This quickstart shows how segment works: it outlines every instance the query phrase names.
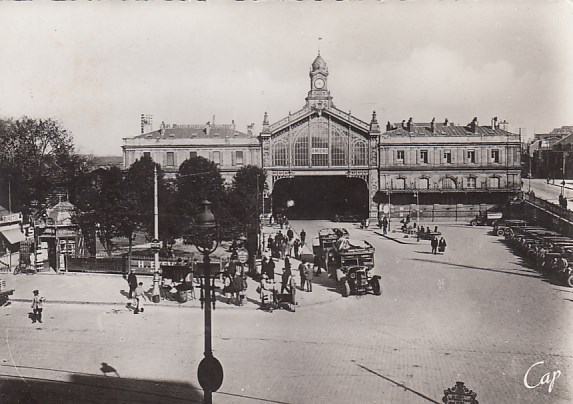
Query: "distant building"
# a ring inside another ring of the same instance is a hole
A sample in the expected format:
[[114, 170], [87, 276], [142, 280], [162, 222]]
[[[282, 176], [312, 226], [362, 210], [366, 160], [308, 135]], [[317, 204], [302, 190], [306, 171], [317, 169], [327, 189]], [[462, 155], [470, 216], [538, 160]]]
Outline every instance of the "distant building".
[[548, 134], [536, 134], [533, 141], [530, 146], [530, 152], [533, 177], [541, 178], [556, 179], [569, 179], [573, 178], [573, 126], [561, 126], [563, 127], [554, 129]]
[[160, 129], [129, 138], [123, 138], [123, 168], [126, 169], [138, 159], [144, 156], [149, 156], [155, 162], [161, 165], [167, 176], [174, 177], [182, 162], [192, 157], [201, 156], [217, 164], [225, 181], [230, 182], [235, 174], [242, 166], [249, 165], [260, 166], [260, 148], [256, 137], [252, 133], [252, 126], [249, 126], [247, 134], [236, 130], [234, 122], [224, 125], [216, 125], [208, 122], [204, 125], [167, 125], [162, 123]]
[[107, 169], [113, 167], [117, 167], [123, 169], [123, 156], [93, 156], [92, 163], [95, 169]]

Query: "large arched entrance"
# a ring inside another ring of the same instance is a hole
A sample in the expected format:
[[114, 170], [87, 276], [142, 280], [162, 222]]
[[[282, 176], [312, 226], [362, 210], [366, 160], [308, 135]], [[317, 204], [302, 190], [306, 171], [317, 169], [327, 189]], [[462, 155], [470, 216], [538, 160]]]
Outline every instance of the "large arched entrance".
[[291, 219], [334, 219], [338, 217], [342, 220], [358, 220], [368, 217], [369, 202], [368, 197], [369, 193], [366, 182], [362, 179], [343, 176], [303, 176], [299, 177], [279, 179], [275, 184], [272, 195], [273, 207], [273, 212], [284, 213]]

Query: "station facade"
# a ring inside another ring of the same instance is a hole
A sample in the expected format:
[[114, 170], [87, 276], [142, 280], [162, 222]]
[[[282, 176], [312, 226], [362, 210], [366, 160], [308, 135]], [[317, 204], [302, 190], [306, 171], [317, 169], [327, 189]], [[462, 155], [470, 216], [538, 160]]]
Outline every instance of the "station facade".
[[161, 165], [168, 175], [174, 176], [183, 161], [194, 156], [202, 156], [218, 164], [224, 179], [229, 183], [242, 165], [260, 165], [267, 173], [266, 191], [274, 211], [287, 210], [292, 217], [307, 218], [331, 218], [335, 215], [377, 218], [384, 205], [446, 205], [502, 203], [521, 189], [521, 136], [508, 131], [507, 122], [498, 122], [496, 117], [487, 125], [480, 125], [476, 117], [465, 125], [455, 125], [447, 120], [419, 123], [410, 118], [399, 123], [387, 123], [381, 130], [375, 110], [367, 122], [335, 106], [329, 87], [329, 69], [320, 53], [312, 63], [309, 74], [310, 87], [303, 107], [272, 124], [266, 111], [259, 136], [252, 134], [252, 124], [248, 128], [247, 133], [239, 132], [233, 123], [229, 125], [199, 125], [161, 125], [159, 130], [143, 133], [139, 136], [124, 139], [123, 156], [126, 170], [136, 159], [146, 155]]

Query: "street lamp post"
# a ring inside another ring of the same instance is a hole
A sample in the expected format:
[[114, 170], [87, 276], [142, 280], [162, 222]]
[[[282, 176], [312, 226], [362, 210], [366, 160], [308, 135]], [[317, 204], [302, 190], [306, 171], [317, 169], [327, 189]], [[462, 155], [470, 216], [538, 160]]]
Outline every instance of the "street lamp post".
[[210, 202], [206, 200], [202, 201], [203, 209], [201, 213], [197, 216], [194, 228], [196, 235], [195, 244], [197, 248], [203, 255], [204, 285], [204, 297], [201, 301], [204, 310], [205, 345], [204, 358], [200, 363], [198, 369], [198, 379], [200, 384], [204, 391], [204, 404], [212, 404], [212, 393], [218, 390], [222, 384], [223, 378], [223, 368], [219, 361], [214, 357], [212, 352], [211, 329], [211, 317], [212, 303], [214, 310], [215, 299], [212, 295], [212, 289], [210, 269], [210, 259], [209, 255], [217, 249], [219, 243], [218, 236], [218, 228], [213, 214], [210, 209]]

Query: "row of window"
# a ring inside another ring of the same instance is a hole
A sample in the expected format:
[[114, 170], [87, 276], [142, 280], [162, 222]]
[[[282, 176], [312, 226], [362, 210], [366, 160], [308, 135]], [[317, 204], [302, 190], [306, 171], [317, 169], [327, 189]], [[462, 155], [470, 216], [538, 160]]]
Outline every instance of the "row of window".
[[[490, 155], [490, 163], [500, 163], [500, 153], [499, 149], [492, 149]], [[476, 163], [476, 150], [466, 150], [466, 163]], [[442, 163], [448, 164], [452, 164], [452, 154], [451, 150], [444, 150], [442, 156]], [[429, 163], [429, 150], [420, 150], [419, 154], [420, 158], [420, 163], [427, 164]], [[405, 150], [396, 150], [396, 159], [398, 163], [404, 163]]]
[[[310, 145], [307, 137], [300, 137], [293, 143], [292, 166], [344, 166], [348, 165], [349, 161], [348, 155], [349, 151], [345, 142], [343, 142], [341, 137], [335, 136], [329, 147], [327, 138], [312, 135]], [[289, 159], [288, 146], [286, 142], [277, 142], [272, 147], [272, 162], [273, 166], [289, 166]], [[355, 142], [350, 152], [351, 156], [350, 163], [355, 166], [362, 166], [368, 164], [368, 155], [366, 142]]]
[[[164, 165], [167, 167], [175, 167], [177, 162], [175, 152], [166, 152], [164, 156]], [[244, 151], [234, 151], [232, 155], [232, 165], [244, 165]], [[216, 164], [223, 165], [221, 151], [214, 151], [210, 153], [210, 159]], [[189, 154], [189, 158], [196, 158], [199, 154], [195, 151], [191, 151]], [[143, 152], [144, 156], [151, 158], [151, 152]]]
[[[440, 189], [454, 189], [458, 188], [458, 185], [454, 179], [449, 177], [444, 177], [438, 184]], [[396, 178], [391, 180], [390, 187], [393, 189], [406, 189], [406, 178]], [[487, 188], [500, 188], [501, 184], [501, 181], [499, 177], [490, 177], [483, 185]], [[416, 189], [430, 189], [430, 178], [418, 178], [416, 181]], [[477, 177], [467, 177], [465, 180], [465, 188], [477, 188]]]

